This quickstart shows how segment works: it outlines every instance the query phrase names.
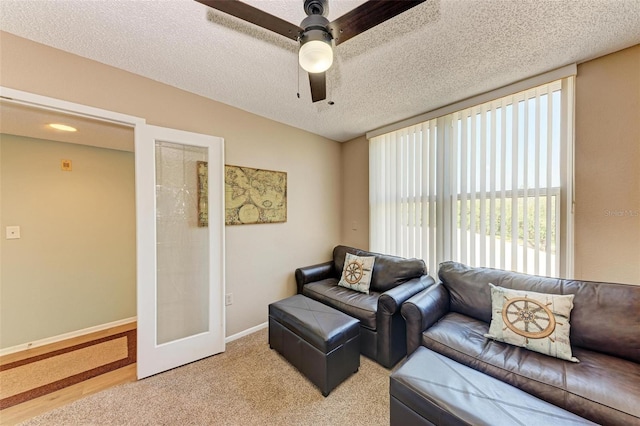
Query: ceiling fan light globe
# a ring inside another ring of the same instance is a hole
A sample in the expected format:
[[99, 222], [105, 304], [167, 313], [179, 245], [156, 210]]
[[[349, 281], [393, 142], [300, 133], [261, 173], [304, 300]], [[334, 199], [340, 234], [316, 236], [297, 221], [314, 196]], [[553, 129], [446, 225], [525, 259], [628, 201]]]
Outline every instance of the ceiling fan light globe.
[[319, 73], [324, 72], [330, 68], [333, 62], [333, 51], [331, 45], [321, 40], [310, 40], [302, 45], [299, 51], [299, 62], [301, 67], [306, 71], [310, 73]]

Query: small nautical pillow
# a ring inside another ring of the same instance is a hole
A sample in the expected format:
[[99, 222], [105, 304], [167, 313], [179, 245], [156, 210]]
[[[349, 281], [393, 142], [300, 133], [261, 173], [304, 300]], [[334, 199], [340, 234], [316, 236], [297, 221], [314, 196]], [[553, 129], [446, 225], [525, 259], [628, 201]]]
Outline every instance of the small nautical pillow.
[[570, 333], [569, 317], [573, 306], [574, 295], [567, 295], [547, 294], [528, 291], [520, 291], [496, 286], [491, 283], [492, 317], [489, 332], [485, 337], [522, 347], [554, 357], [574, 362], [580, 362], [577, 358], [573, 357], [569, 339]]
[[374, 265], [375, 257], [371, 256], [363, 257], [354, 255], [350, 253], [346, 253], [345, 261], [340, 281], [337, 285], [368, 294]]

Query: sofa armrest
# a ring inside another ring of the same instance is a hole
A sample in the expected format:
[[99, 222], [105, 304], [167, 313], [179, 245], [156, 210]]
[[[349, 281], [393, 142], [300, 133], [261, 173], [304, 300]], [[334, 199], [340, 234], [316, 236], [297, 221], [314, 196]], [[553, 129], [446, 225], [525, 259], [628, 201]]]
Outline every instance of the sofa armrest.
[[409, 280], [381, 294], [378, 298], [376, 321], [376, 361], [387, 368], [392, 368], [401, 358], [405, 356], [407, 347], [406, 340], [407, 333], [404, 319], [401, 314], [401, 307], [404, 301], [428, 287], [434, 285], [435, 281], [428, 274]]
[[295, 270], [295, 276], [298, 294], [302, 294], [303, 286], [306, 284], [313, 282], [318, 281], [332, 277], [333, 269], [333, 261], [329, 261], [324, 263], [299, 268]]
[[392, 315], [399, 311], [404, 302], [425, 289], [435, 284], [434, 279], [428, 275], [424, 275], [420, 277], [412, 279], [389, 290], [381, 294], [378, 301], [378, 311], [389, 315]]
[[405, 302], [401, 308], [401, 314], [405, 318], [407, 330], [407, 355], [411, 354], [420, 346], [422, 332], [434, 324], [449, 311], [449, 294], [446, 288], [440, 282], [415, 295]]

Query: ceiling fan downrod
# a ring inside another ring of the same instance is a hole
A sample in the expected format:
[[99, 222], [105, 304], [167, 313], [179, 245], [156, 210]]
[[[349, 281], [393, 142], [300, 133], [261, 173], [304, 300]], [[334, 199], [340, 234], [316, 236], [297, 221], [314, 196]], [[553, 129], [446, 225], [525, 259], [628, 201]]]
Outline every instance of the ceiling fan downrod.
[[305, 13], [309, 16], [314, 15], [320, 15], [326, 17], [328, 14], [329, 9], [328, 6], [328, 0], [305, 0], [303, 5]]

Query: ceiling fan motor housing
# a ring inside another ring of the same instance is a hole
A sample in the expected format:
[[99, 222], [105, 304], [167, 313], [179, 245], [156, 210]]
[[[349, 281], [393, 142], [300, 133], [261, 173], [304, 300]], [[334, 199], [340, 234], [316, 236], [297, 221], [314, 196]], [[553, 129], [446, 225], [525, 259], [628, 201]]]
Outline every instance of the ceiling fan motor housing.
[[328, 19], [321, 15], [310, 15], [302, 21], [301, 26], [304, 30], [299, 38], [302, 45], [309, 41], [314, 40], [318, 40], [331, 43], [332, 36], [328, 28], [329, 23]]

